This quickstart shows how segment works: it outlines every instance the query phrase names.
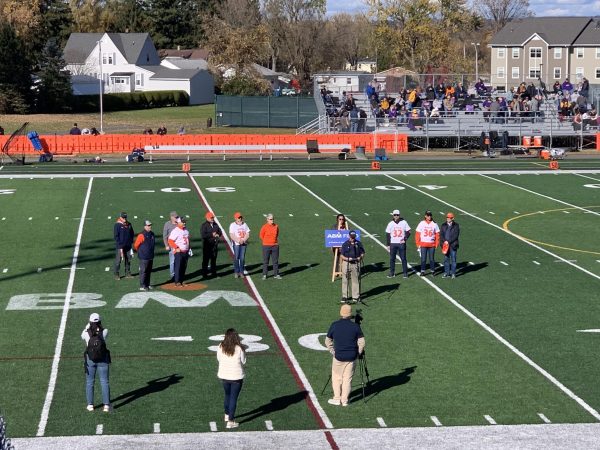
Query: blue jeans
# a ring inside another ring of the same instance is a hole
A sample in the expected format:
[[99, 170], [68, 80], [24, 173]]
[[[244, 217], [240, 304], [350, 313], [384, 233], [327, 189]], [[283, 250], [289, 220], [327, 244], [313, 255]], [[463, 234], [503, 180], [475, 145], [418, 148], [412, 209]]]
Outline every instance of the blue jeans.
[[245, 259], [246, 245], [240, 245], [234, 244], [234, 274], [244, 274]]
[[243, 384], [243, 379], [239, 380], [221, 380], [223, 385], [225, 395], [224, 400], [224, 411], [229, 417], [229, 421], [234, 421], [238, 398]]
[[403, 273], [405, 277], [408, 275], [407, 269], [406, 248], [406, 243], [400, 244], [390, 244], [390, 274], [391, 276], [395, 275], [395, 271], [396, 255], [399, 255], [402, 263]]
[[456, 271], [456, 262], [457, 250], [454, 250], [450, 248], [444, 258], [444, 271], [446, 275], [455, 275]]
[[175, 273], [174, 264], [175, 259], [173, 249], [169, 250], [169, 266], [170, 274], [171, 278], [174, 278]]
[[420, 247], [421, 259], [421, 273], [425, 272], [427, 259], [429, 259], [432, 275], [435, 271], [435, 262], [434, 258], [435, 252], [435, 247]]
[[101, 363], [96, 363], [86, 357], [87, 364], [86, 383], [86, 399], [88, 405], [94, 405], [94, 388], [96, 371], [98, 372], [102, 391], [102, 400], [104, 405], [110, 405], [109, 369], [109, 364], [105, 362]]

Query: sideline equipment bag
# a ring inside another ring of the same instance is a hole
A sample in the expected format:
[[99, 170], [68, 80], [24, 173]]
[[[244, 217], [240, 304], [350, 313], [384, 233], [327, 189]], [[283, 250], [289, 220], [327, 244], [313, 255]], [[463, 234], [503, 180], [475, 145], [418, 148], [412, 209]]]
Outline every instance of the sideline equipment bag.
[[90, 339], [89, 339], [86, 352], [89, 359], [96, 363], [105, 362], [107, 358], [108, 351], [102, 333], [103, 331], [100, 327], [95, 334], [91, 334], [91, 331], [87, 331], [90, 333]]

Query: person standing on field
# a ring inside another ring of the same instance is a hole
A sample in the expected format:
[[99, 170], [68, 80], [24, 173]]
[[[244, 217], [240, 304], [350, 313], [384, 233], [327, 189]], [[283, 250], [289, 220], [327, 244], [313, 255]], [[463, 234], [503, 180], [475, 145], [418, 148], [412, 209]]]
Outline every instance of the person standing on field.
[[169, 253], [169, 265], [170, 275], [171, 281], [174, 281], [174, 274], [175, 276], [174, 267], [174, 254], [173, 250], [169, 245], [168, 241], [170, 233], [177, 227], [177, 223], [178, 215], [176, 211], [170, 211], [170, 220], [164, 223], [163, 230], [163, 241], [165, 248]]
[[220, 227], [216, 223], [214, 214], [210, 211], [205, 214], [206, 221], [201, 225], [201, 235], [203, 242], [203, 255], [201, 271], [203, 277], [208, 277], [208, 267], [210, 262], [211, 273], [213, 277], [217, 277], [216, 264], [218, 252], [218, 247], [222, 234]]
[[444, 254], [444, 273], [443, 278], [451, 277], [452, 279], [456, 278], [456, 263], [457, 251], [459, 247], [459, 241], [460, 229], [459, 224], [454, 221], [454, 215], [452, 212], [448, 212], [446, 216], [446, 222], [442, 224], [440, 233], [442, 244], [442, 251]]
[[272, 257], [274, 279], [281, 279], [279, 272], [279, 266], [278, 262], [279, 258], [279, 242], [278, 244], [279, 229], [278, 225], [274, 222], [274, 215], [269, 213], [266, 217], [266, 222], [262, 227], [259, 233], [259, 236], [262, 242], [263, 267], [262, 268], [262, 278], [264, 281], [267, 277], [269, 260]]
[[224, 419], [227, 429], [237, 428], [240, 424], [235, 421], [235, 412], [239, 395], [242, 387], [245, 375], [246, 353], [247, 346], [242, 343], [240, 337], [234, 328], [230, 328], [226, 332], [223, 340], [219, 346], [217, 351], [218, 369], [217, 377], [221, 380], [224, 390]]
[[177, 227], [170, 233], [168, 241], [169, 245], [174, 253], [174, 281], [176, 287], [183, 287], [189, 254], [190, 248], [190, 241], [189, 232], [186, 227], [186, 219], [180, 216], [177, 220]]
[[86, 350], [84, 353], [84, 364], [86, 376], [86, 389], [87, 411], [94, 411], [94, 394], [95, 374], [99, 374], [100, 381], [102, 392], [103, 412], [111, 412], [109, 377], [110, 353], [106, 347], [106, 341], [108, 334], [108, 330], [102, 326], [100, 315], [96, 313], [92, 313], [89, 318], [89, 322], [82, 332], [81, 337], [86, 342]]
[[233, 244], [234, 260], [234, 278], [244, 278], [245, 257], [247, 242], [249, 238], [250, 230], [248, 226], [244, 221], [243, 215], [237, 211], [234, 215], [235, 221], [229, 225], [229, 234]]
[[114, 266], [114, 275], [116, 280], [120, 280], [120, 270], [121, 260], [124, 264], [125, 274], [125, 278], [132, 278], [130, 271], [131, 252], [134, 238], [134, 233], [132, 225], [127, 221], [127, 212], [121, 212], [119, 217], [116, 222], [113, 229], [113, 233], [116, 246], [116, 252]]
[[140, 290], [145, 291], [151, 289], [150, 279], [153, 266], [154, 253], [155, 247], [155, 236], [152, 230], [152, 224], [149, 220], [145, 220], [144, 225], [144, 231], [140, 233], [137, 237], [133, 247], [138, 254], [139, 268]]
[[420, 276], [425, 276], [426, 263], [428, 259], [430, 263], [431, 276], [435, 276], [435, 249], [439, 244], [440, 230], [436, 222], [433, 221], [431, 211], [427, 210], [424, 219], [419, 223], [416, 229], [416, 244], [421, 256], [421, 265], [420, 272], [416, 273]]
[[391, 278], [395, 277], [395, 270], [396, 256], [399, 255], [402, 263], [403, 273], [403, 278], [408, 278], [408, 267], [406, 255], [406, 242], [409, 238], [411, 229], [407, 222], [400, 216], [400, 211], [396, 209], [392, 213], [393, 220], [388, 223], [385, 231], [386, 233], [387, 247], [390, 254], [390, 270], [387, 277]]

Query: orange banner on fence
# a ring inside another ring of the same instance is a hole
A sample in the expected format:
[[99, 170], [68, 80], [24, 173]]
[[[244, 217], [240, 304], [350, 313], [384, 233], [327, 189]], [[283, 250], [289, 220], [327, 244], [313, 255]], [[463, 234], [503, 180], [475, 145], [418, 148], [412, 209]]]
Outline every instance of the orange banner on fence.
[[[135, 148], [142, 148], [153, 145], [213, 145], [217, 146], [230, 145], [306, 145], [307, 140], [315, 140], [320, 144], [341, 144], [349, 145], [351, 151], [355, 151], [357, 147], [364, 147], [366, 152], [373, 152], [375, 148], [386, 148], [387, 153], [408, 152], [408, 136], [401, 134], [338, 134], [316, 135], [268, 135], [246, 134], [227, 135], [213, 134], [167, 135], [163, 136], [155, 135], [139, 135], [107, 134], [98, 136], [86, 135], [44, 135], [40, 136], [44, 151], [48, 151], [56, 155], [64, 155], [128, 153]], [[18, 136], [12, 142], [8, 151], [13, 155], [36, 153], [28, 139], [24, 136]], [[5, 144], [10, 136], [0, 136], [0, 147]]]
[[596, 138], [596, 150], [600, 151], [600, 133], [597, 133]]

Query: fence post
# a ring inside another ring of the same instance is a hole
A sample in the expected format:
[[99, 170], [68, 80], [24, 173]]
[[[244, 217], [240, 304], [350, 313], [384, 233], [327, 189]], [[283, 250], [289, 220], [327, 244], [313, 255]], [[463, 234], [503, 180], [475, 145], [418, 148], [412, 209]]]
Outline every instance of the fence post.
[[296, 98], [297, 101], [296, 108], [297, 127], [296, 125], [297, 129], [300, 125], [299, 124], [299, 118], [300, 114], [299, 107], [299, 95], [297, 95]]

